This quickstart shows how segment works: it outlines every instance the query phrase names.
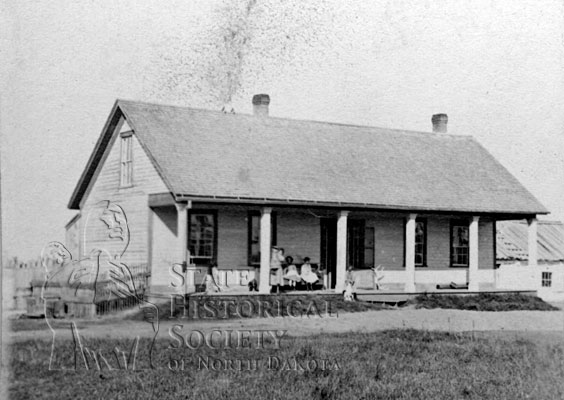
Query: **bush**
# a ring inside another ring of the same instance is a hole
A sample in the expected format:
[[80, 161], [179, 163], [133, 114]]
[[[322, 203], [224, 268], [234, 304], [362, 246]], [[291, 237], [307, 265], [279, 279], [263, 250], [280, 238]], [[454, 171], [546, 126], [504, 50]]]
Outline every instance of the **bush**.
[[504, 294], [483, 293], [476, 295], [448, 295], [426, 294], [417, 296], [410, 304], [414, 304], [417, 308], [432, 309], [437, 308], [482, 311], [503, 311], [526, 310], [553, 311], [559, 309], [543, 301], [540, 297], [518, 294]]

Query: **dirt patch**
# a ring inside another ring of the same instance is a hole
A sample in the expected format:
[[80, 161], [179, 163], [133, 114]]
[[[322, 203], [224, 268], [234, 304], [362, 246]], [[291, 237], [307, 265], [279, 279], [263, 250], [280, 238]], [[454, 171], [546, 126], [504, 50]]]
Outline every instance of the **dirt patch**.
[[[199, 330], [228, 329], [242, 329], [287, 330], [290, 336], [305, 336], [323, 333], [356, 332], [372, 332], [400, 328], [407, 328], [453, 332], [476, 331], [520, 331], [531, 332], [540, 331], [561, 333], [564, 339], [564, 311], [525, 311], [487, 312], [433, 309], [429, 310], [408, 307], [403, 309], [342, 313], [328, 317], [309, 316], [297, 317], [253, 318], [247, 319], [227, 320], [161, 319], [159, 330], [159, 337], [168, 337], [168, 330], [178, 324], [183, 325], [185, 329]], [[94, 337], [125, 337], [130, 335], [132, 331], [146, 332], [147, 323], [142, 321], [125, 321], [120, 318], [107, 318], [99, 321], [78, 321], [77, 323], [82, 332]], [[51, 338], [51, 332], [38, 322], [38, 329], [18, 332], [10, 332], [9, 337], [15, 340], [22, 340], [32, 338]]]

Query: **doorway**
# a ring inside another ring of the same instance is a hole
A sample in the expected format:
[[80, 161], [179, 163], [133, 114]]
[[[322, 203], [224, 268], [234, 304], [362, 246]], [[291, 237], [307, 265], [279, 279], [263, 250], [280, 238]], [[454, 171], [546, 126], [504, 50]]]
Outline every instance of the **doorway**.
[[326, 271], [328, 278], [328, 285], [332, 290], [335, 286], [336, 278], [336, 264], [337, 242], [337, 219], [333, 218], [322, 218], [320, 221], [321, 232], [320, 255], [320, 261], [321, 265]]

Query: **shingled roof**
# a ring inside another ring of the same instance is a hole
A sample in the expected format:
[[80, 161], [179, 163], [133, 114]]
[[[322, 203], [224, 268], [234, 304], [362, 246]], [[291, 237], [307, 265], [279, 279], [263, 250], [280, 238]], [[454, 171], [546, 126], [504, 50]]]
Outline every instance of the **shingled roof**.
[[173, 196], [219, 197], [228, 199], [309, 202], [389, 209], [494, 213], [538, 214], [548, 212], [523, 186], [472, 137], [466, 136], [406, 131], [371, 127], [255, 116], [118, 100], [69, 204], [69, 208], [77, 208], [111, 135], [117, 116], [123, 114]]
[[[528, 227], [526, 223], [522, 221], [501, 221], [496, 224], [497, 235], [496, 236], [496, 259], [500, 261], [513, 261], [528, 260]], [[564, 261], [564, 224], [557, 221], [539, 221], [537, 229], [538, 257], [538, 261], [549, 262], [555, 262]]]

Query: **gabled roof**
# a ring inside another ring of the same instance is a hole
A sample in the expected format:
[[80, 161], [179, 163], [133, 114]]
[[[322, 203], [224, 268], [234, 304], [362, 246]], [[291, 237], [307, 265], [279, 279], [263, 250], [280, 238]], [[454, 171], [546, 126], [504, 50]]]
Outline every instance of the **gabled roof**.
[[243, 199], [315, 202], [321, 204], [346, 205], [372, 208], [491, 213], [539, 214], [548, 212], [523, 186], [472, 137], [396, 130], [381, 128], [255, 116], [118, 100], [69, 204], [69, 208], [77, 208], [99, 162], [119, 117], [123, 114], [173, 196], [217, 197], [228, 199]]
[[[528, 227], [526, 223], [522, 221], [501, 221], [496, 224], [497, 231], [496, 240], [496, 259], [502, 261], [509, 261], [528, 260]], [[538, 261], [553, 262], [564, 261], [564, 224], [556, 221], [539, 221], [537, 229], [538, 257]]]

